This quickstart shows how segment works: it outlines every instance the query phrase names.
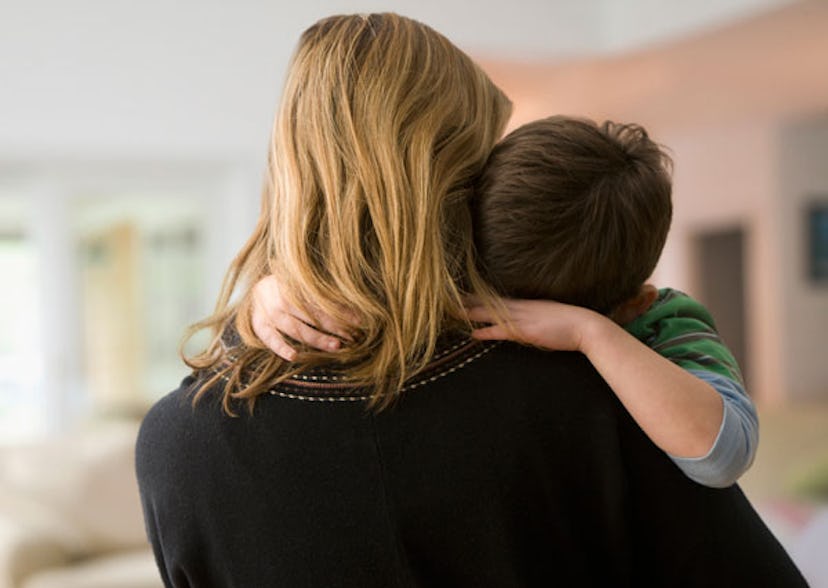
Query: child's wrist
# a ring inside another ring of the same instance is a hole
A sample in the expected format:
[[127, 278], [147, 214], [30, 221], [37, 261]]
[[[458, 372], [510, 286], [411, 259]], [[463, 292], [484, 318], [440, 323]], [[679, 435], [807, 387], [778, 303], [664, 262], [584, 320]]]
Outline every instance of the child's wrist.
[[588, 356], [594, 352], [595, 348], [605, 342], [612, 337], [614, 331], [619, 328], [617, 324], [607, 317], [594, 311], [585, 309], [585, 311], [580, 332], [579, 351]]

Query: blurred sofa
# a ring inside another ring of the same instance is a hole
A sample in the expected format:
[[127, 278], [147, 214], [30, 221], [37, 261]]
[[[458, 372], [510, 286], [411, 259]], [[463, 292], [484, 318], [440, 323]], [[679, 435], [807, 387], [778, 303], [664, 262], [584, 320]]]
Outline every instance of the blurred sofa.
[[134, 471], [134, 444], [138, 428], [137, 422], [123, 422], [96, 426], [73, 435], [28, 445], [0, 447], [0, 588], [160, 588], [162, 584], [146, 539]]

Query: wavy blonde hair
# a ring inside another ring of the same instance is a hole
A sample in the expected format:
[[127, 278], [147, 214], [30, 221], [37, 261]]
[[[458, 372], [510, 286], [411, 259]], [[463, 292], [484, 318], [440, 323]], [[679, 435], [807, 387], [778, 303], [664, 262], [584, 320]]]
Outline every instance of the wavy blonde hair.
[[[470, 292], [489, 300], [493, 294], [476, 270], [468, 201], [474, 181], [505, 127], [512, 104], [472, 60], [441, 35], [421, 23], [393, 14], [330, 16], [304, 31], [290, 66], [283, 97], [273, 129], [261, 211], [256, 228], [229, 268], [214, 313], [191, 328], [185, 341], [200, 329], [210, 329], [213, 338], [205, 351], [184, 359], [194, 371], [213, 375], [200, 388], [196, 398], [221, 378], [224, 382], [223, 408], [231, 414], [231, 399], [254, 399], [277, 383], [311, 365], [335, 361], [354, 385], [371, 387], [373, 408], [385, 408], [399, 393], [405, 381], [431, 361], [441, 331], [467, 327], [461, 296]], [[251, 288], [263, 275], [277, 274], [287, 299], [309, 313], [311, 306], [345, 324], [356, 318], [357, 340], [334, 354], [304, 350], [297, 364], [288, 364], [265, 349], [253, 332], [250, 318]]]

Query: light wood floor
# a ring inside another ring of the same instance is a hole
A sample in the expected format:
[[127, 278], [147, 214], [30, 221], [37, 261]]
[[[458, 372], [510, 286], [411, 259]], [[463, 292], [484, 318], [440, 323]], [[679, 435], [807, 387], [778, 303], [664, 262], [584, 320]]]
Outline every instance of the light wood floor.
[[782, 499], [797, 499], [795, 491], [798, 482], [812, 473], [818, 464], [828, 465], [828, 403], [805, 405], [765, 411], [760, 411], [760, 440], [756, 458], [752, 468], [740, 479], [740, 485], [752, 502], [757, 503]]

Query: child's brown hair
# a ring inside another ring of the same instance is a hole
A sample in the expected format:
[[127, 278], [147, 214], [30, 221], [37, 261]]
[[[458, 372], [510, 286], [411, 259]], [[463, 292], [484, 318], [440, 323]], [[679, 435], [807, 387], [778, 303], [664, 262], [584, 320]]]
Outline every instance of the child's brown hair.
[[479, 181], [473, 203], [476, 246], [484, 275], [501, 294], [513, 297], [551, 299], [608, 313], [626, 299], [633, 298], [654, 269], [668, 234], [672, 214], [671, 193], [671, 159], [641, 126], [606, 122], [599, 126], [589, 119], [556, 116], [526, 124], [506, 136], [493, 151]]

